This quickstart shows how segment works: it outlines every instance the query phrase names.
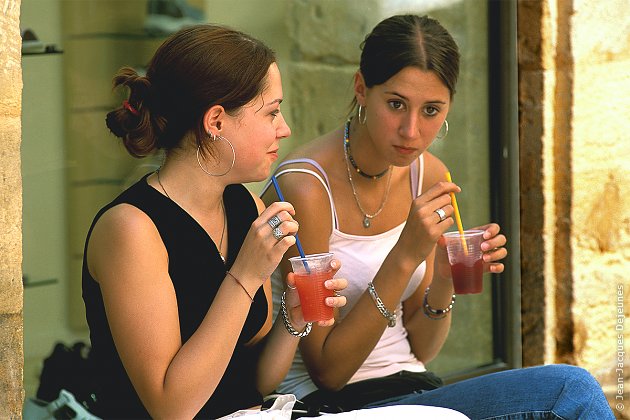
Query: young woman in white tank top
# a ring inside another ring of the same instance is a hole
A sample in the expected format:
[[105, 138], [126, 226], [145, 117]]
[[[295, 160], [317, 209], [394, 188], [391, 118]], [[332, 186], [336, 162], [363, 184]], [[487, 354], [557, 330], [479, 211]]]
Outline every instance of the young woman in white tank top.
[[[441, 235], [454, 224], [450, 193], [460, 192], [459, 186], [446, 181], [447, 167], [426, 149], [446, 130], [446, 118], [453, 93], [454, 80], [446, 80], [437, 72], [409, 65], [382, 81], [365, 80], [363, 68], [355, 74], [354, 89], [357, 112], [345, 125], [321, 137], [292, 153], [277, 172], [285, 198], [294, 205], [299, 225], [299, 235], [306, 254], [333, 251], [342, 264], [339, 274], [348, 280], [348, 288], [342, 292], [348, 300], [347, 309], [340, 313], [340, 323], [330, 328], [316, 328], [300, 343], [301, 359], [288, 376], [289, 386], [279, 389], [294, 392], [300, 398], [320, 388], [337, 390], [352, 382], [385, 376], [402, 371], [423, 372], [425, 364], [438, 354], [447, 336], [450, 325], [450, 313], [437, 321], [423, 312], [423, 298], [428, 287], [427, 300], [432, 309], [443, 309], [452, 304], [453, 288], [449, 270], [436, 270], [436, 262], [449, 266], [443, 249], [435, 246]], [[488, 267], [491, 272], [501, 272], [504, 266], [499, 262], [507, 253], [503, 246], [506, 241], [496, 224], [484, 225]], [[443, 48], [457, 59], [457, 48], [446, 40]], [[269, 203], [277, 199], [274, 193], [265, 193], [262, 198]], [[373, 294], [384, 304], [384, 312], [377, 308]], [[290, 271], [285, 261], [281, 266], [284, 273]], [[420, 45], [417, 37], [411, 40]]]
[[[496, 417], [525, 418], [532, 413], [551, 413], [563, 406], [561, 418], [576, 418], [594, 408], [590, 395], [598, 401], [592, 418], [611, 418], [603, 393], [587, 372], [574, 367], [546, 367], [502, 372], [442, 387], [440, 379], [425, 371], [424, 365], [437, 356], [449, 332], [452, 313], [456, 313], [450, 269], [441, 237], [454, 223], [450, 193], [459, 193], [460, 187], [446, 180], [447, 167], [427, 149], [433, 141], [441, 141], [448, 132], [447, 116], [454, 93], [459, 67], [459, 50], [449, 33], [433, 18], [402, 14], [384, 20], [375, 27], [362, 45], [361, 63], [354, 79], [353, 115], [346, 124], [294, 151], [276, 171], [285, 200], [293, 204], [301, 242], [306, 254], [333, 251], [343, 265], [337, 274], [347, 279], [349, 287], [341, 292], [348, 300], [331, 327], [313, 327], [311, 334], [300, 341], [300, 353], [278, 391], [293, 393], [309, 404], [345, 411], [375, 404], [423, 404], [454, 408], [473, 418]], [[506, 240], [495, 223], [479, 227], [485, 231], [483, 247], [486, 272], [502, 273]], [[275, 277], [275, 287], [282, 291], [282, 279], [290, 269], [285, 258], [298, 254], [295, 247], [288, 251]], [[570, 388], [576, 376], [590, 390], [587, 398], [578, 387]], [[268, 204], [277, 200], [273, 190], [265, 189], [262, 199]]]

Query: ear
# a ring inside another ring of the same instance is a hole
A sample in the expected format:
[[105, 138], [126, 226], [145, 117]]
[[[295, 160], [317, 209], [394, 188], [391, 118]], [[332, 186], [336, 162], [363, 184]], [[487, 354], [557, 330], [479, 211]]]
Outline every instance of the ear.
[[220, 134], [223, 127], [225, 118], [227, 114], [224, 108], [220, 105], [214, 105], [207, 110], [204, 115], [203, 121], [205, 133], [211, 133], [216, 135]]
[[356, 100], [359, 105], [365, 106], [366, 100], [366, 92], [367, 88], [362, 74], [360, 71], [356, 71], [354, 78], [354, 92]]

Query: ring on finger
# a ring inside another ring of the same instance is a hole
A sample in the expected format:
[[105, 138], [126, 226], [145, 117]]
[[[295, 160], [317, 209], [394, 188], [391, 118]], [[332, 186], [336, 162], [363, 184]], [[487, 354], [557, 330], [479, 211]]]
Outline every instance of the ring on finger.
[[287, 287], [292, 290], [294, 290], [298, 287], [294, 286], [293, 286], [289, 284], [287, 284]]
[[271, 228], [274, 229], [278, 227], [282, 222], [282, 220], [277, 216], [279, 215], [275, 215], [269, 219], [267, 223], [268, 223]]
[[274, 229], [273, 227], [272, 233], [273, 237], [277, 240], [280, 240], [285, 236], [280, 227], [275, 227]]
[[443, 222], [446, 218], [446, 212], [441, 208], [439, 208], [434, 211], [438, 216], [440, 220], [440, 222]]
[[340, 291], [334, 290], [333, 293], [335, 297], [341, 297], [341, 294], [338, 292]]

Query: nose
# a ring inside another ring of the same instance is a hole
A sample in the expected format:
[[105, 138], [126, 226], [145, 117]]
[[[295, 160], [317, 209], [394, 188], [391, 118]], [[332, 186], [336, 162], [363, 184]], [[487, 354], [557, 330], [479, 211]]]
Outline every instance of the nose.
[[282, 113], [278, 114], [279, 120], [279, 124], [277, 128], [277, 137], [280, 138], [286, 138], [290, 136], [291, 134], [291, 130], [287, 123], [286, 122]]
[[410, 139], [415, 137], [419, 134], [420, 130], [420, 122], [418, 116], [413, 113], [409, 113], [404, 118], [399, 129], [400, 134], [402, 137]]

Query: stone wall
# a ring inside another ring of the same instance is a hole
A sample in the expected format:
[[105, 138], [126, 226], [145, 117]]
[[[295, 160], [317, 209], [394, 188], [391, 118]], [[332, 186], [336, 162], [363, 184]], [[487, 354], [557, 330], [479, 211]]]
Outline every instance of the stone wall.
[[600, 380], [618, 418], [629, 418], [627, 383], [630, 378], [630, 360], [625, 351], [625, 320], [629, 314], [628, 301], [630, 261], [630, 177], [630, 144], [628, 140], [630, 105], [630, 16], [619, 12], [628, 1], [558, 1], [519, 1], [519, 87], [521, 163], [521, 205], [523, 333], [524, 364], [555, 363], [572, 363], [586, 368]]
[[22, 246], [21, 211], [21, 176], [20, 172], [21, 104], [22, 81], [21, 74], [21, 39], [19, 29], [20, 0], [1, 0], [0, 5], [0, 145], [0, 236], [0, 418], [21, 418], [23, 395], [22, 381], [23, 369], [22, 286], [21, 275]]
[[619, 11], [626, 10], [629, 4], [627, 0], [612, 0], [604, 2], [592, 0], [584, 2], [574, 1], [570, 32], [574, 65], [571, 155], [566, 157], [570, 160], [572, 178], [571, 187], [572, 203], [569, 214], [571, 221], [570, 242], [572, 261], [574, 335], [572, 339], [575, 362], [589, 369], [601, 380], [610, 399], [615, 395], [614, 404], [616, 412], [630, 419], [630, 353], [626, 353], [629, 323], [623, 322], [630, 317], [630, 203], [630, 90], [630, 15]]

